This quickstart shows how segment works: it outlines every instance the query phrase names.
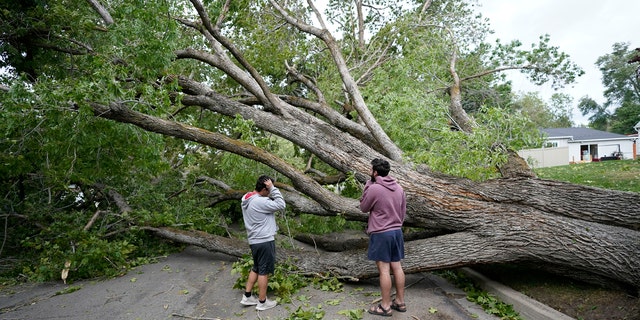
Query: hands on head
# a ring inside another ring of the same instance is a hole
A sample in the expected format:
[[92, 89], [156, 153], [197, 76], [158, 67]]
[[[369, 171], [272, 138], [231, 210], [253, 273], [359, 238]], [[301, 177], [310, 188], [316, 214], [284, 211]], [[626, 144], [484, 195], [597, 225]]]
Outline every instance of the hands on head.
[[264, 181], [264, 183], [266, 187], [266, 188], [270, 190], [273, 186], [273, 183], [271, 179], [266, 179], [268, 180]]

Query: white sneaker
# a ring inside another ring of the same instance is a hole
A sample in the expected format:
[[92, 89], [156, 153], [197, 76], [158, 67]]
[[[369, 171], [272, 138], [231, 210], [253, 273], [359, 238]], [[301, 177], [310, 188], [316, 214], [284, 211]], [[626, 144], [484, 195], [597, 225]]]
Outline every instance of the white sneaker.
[[248, 306], [257, 305], [259, 304], [259, 300], [253, 295], [249, 296], [251, 297], [245, 297], [247, 296], [243, 295], [241, 300], [241, 304]]
[[276, 306], [278, 302], [267, 299], [266, 299], [264, 303], [260, 303], [258, 300], [258, 303], [255, 309], [260, 311], [270, 309]]

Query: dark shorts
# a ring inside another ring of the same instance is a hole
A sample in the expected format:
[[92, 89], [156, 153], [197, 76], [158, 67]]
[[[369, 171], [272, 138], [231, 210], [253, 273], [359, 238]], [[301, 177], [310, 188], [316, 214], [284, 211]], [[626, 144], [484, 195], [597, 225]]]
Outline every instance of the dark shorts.
[[275, 241], [269, 241], [264, 243], [252, 244], [250, 246], [253, 260], [254, 264], [252, 270], [259, 275], [264, 275], [273, 274], [275, 270]]
[[378, 233], [373, 233], [369, 235], [368, 260], [387, 262], [398, 262], [404, 258], [404, 243], [403, 234], [401, 229], [394, 230]]

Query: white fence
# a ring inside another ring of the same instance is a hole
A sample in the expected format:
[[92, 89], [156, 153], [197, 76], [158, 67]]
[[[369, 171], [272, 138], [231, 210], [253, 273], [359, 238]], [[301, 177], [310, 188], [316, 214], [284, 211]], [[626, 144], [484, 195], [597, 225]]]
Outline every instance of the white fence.
[[554, 166], [568, 165], [569, 163], [567, 159], [569, 159], [569, 147], [557, 147], [555, 148], [529, 149], [522, 150], [518, 152], [521, 157], [526, 160], [529, 165], [533, 168], [551, 167]]

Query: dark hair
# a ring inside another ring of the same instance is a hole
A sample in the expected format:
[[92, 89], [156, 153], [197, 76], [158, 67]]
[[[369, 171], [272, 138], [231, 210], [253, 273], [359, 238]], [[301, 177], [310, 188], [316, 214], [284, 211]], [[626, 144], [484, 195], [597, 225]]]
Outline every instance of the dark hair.
[[259, 192], [266, 188], [265, 182], [268, 180], [274, 181], [272, 178], [266, 175], [261, 175], [258, 179], [257, 181], [255, 190]]
[[382, 159], [376, 158], [371, 161], [371, 163], [373, 170], [377, 172], [378, 176], [384, 177], [387, 176], [390, 170], [390, 165], [388, 161]]

